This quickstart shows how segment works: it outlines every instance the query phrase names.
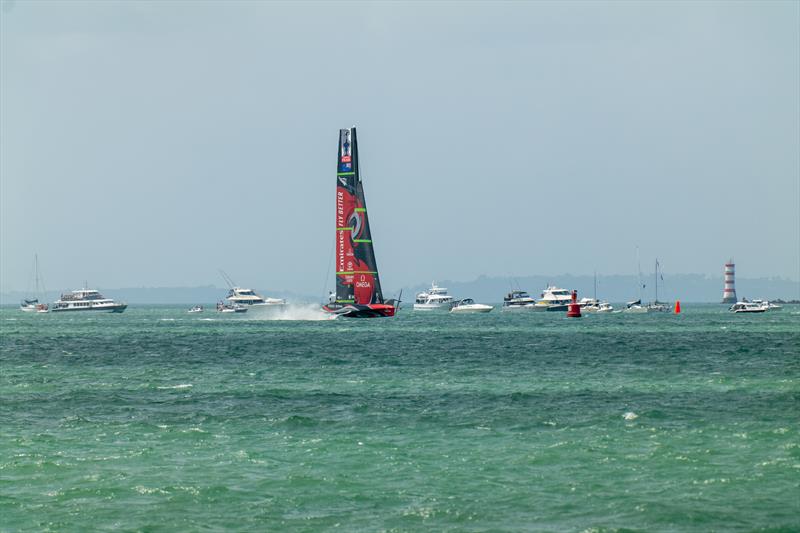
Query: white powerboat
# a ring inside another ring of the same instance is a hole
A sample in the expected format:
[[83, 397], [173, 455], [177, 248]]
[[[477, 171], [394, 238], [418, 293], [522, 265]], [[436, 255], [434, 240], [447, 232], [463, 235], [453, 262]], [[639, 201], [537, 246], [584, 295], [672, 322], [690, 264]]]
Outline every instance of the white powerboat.
[[241, 304], [225, 304], [222, 302], [218, 302], [216, 308], [218, 312], [225, 313], [242, 313], [247, 312], [248, 308]]
[[534, 309], [538, 311], [565, 311], [568, 309], [568, 305], [572, 302], [572, 295], [570, 291], [552, 286], [548, 286], [542, 293], [541, 298], [534, 304]]
[[767, 311], [768, 307], [763, 304], [763, 302], [758, 301], [739, 301], [732, 305], [728, 310], [734, 313], [762, 313]]
[[448, 309], [453, 302], [453, 298], [448, 293], [446, 288], [437, 286], [433, 281], [431, 288], [426, 291], [417, 294], [413, 308], [415, 310], [431, 310]]
[[101, 293], [93, 289], [85, 288], [62, 294], [60, 299], [53, 303], [51, 310], [53, 312], [80, 311], [95, 311], [121, 313], [127, 308], [127, 304], [123, 302], [117, 302], [112, 299], [104, 297]]
[[189, 313], [200, 313], [204, 311], [204, 309], [202, 305], [198, 305], [194, 306], [187, 311]]
[[252, 289], [237, 287], [232, 287], [229, 291], [226, 297], [226, 301], [232, 305], [257, 306], [284, 306], [287, 302], [283, 299], [264, 297], [256, 293]]
[[504, 297], [503, 310], [518, 310], [523, 309], [532, 310], [536, 304], [535, 299], [530, 296], [526, 291], [518, 290], [513, 290]]
[[493, 310], [494, 307], [489, 305], [476, 303], [470, 298], [458, 300], [453, 302], [450, 309], [450, 313], [487, 313]]

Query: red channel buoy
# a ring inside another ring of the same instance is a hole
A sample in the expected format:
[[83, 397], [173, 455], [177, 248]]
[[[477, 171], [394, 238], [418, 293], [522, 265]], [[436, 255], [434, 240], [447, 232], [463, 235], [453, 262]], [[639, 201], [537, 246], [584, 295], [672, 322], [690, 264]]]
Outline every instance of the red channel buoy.
[[568, 306], [567, 317], [572, 318], [581, 317], [580, 306], [577, 302], [577, 291], [573, 289], [572, 294], [572, 302]]
[[681, 312], [681, 308], [680, 301], [678, 300], [676, 300], [674, 311], [675, 314], [680, 314]]

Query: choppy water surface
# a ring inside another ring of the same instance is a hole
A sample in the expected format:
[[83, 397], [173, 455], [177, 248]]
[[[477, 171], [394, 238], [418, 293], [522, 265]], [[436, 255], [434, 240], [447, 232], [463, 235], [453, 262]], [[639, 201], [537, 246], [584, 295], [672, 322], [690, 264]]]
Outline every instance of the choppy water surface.
[[396, 319], [316, 321], [270, 321], [247, 315], [187, 314], [185, 308], [134, 307], [120, 315], [26, 314], [10, 308], [0, 309], [0, 530], [160, 530], [531, 531], [635, 530], [666, 531], [798, 530], [800, 520], [800, 307], [759, 315], [731, 315], [721, 306], [685, 306], [683, 315], [595, 315], [574, 321], [554, 313], [499, 313], [476, 317], [402, 311]]

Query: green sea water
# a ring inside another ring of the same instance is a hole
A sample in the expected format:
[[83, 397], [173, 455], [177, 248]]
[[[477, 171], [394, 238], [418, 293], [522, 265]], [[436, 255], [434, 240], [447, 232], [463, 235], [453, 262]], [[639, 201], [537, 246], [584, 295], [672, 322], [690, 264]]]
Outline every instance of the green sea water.
[[[756, 315], [732, 315], [721, 305], [685, 305], [683, 314], [599, 315], [567, 320], [562, 313], [494, 313], [469, 316], [403, 311], [393, 319], [351, 320], [267, 320], [256, 315], [187, 314], [185, 307], [130, 307], [124, 314], [26, 314], [12, 308], [0, 308], [0, 531], [763, 531], [800, 531], [800, 307]], [[306, 310], [294, 317], [316, 318]]]

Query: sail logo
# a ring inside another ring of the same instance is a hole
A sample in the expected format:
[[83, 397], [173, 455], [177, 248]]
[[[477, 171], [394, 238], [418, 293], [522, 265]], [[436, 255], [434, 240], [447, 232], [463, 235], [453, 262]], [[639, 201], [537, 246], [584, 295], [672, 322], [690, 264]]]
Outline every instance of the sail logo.
[[353, 160], [352, 159], [350, 155], [343, 155], [341, 159], [341, 162], [344, 163], [349, 163]]
[[350, 134], [350, 130], [341, 130], [341, 146], [342, 162], [348, 162], [343, 158], [347, 157], [349, 162], [349, 158], [351, 155], [351, 144], [349, 138]]

